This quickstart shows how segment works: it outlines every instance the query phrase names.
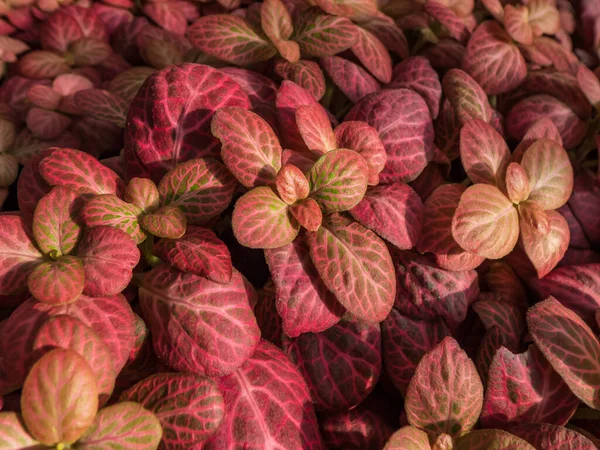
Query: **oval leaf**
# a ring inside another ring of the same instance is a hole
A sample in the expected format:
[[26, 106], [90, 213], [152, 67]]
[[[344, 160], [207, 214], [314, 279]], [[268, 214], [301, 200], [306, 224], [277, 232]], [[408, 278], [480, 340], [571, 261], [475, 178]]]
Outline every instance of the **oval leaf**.
[[322, 13], [318, 8], [311, 8], [298, 16], [298, 20], [294, 24], [294, 33], [292, 36], [292, 40], [298, 43], [300, 47], [302, 55], [306, 57], [318, 57], [332, 56], [353, 46], [356, 42], [358, 38], [358, 29], [348, 18], [330, 15]]
[[427, 433], [412, 426], [405, 426], [394, 433], [387, 442], [383, 450], [431, 450]]
[[140, 225], [151, 234], [160, 238], [177, 239], [183, 236], [186, 230], [186, 218], [184, 214], [179, 208], [172, 206], [164, 206], [155, 212], [142, 216], [140, 220]]
[[452, 69], [443, 77], [443, 92], [451, 104], [460, 122], [464, 125], [470, 120], [475, 119], [479, 119], [487, 123], [491, 120], [492, 114], [492, 110], [485, 92], [479, 84], [468, 74], [462, 70], [458, 69]]
[[364, 97], [380, 90], [380, 86], [376, 79], [360, 66], [346, 59], [336, 56], [330, 56], [320, 59], [321, 65], [325, 71], [343, 94], [354, 103], [358, 102]]
[[35, 267], [28, 277], [27, 282], [27, 286], [31, 295], [41, 302], [53, 305], [70, 303], [76, 300], [83, 291], [85, 282], [85, 275], [83, 262], [79, 258], [71, 256], [65, 256], [56, 261], [50, 261], [44, 262]]
[[329, 117], [324, 109], [315, 105], [300, 105], [295, 113], [296, 122], [301, 136], [307, 147], [318, 155], [323, 154], [338, 148]]
[[146, 239], [146, 233], [141, 228], [139, 224], [139, 218], [142, 213], [142, 209], [135, 205], [122, 200], [112, 194], [96, 195], [86, 203], [81, 212], [81, 216], [84, 222], [87, 227], [108, 226], [121, 230], [126, 233], [138, 244], [142, 242]]
[[26, 429], [21, 416], [13, 412], [0, 412], [0, 449], [7, 450], [29, 448], [34, 449], [39, 445], [41, 446], [29, 433]]
[[476, 430], [463, 437], [456, 442], [454, 450], [486, 450], [490, 449], [499, 450], [535, 450], [535, 448], [522, 439], [507, 432], [502, 430]]

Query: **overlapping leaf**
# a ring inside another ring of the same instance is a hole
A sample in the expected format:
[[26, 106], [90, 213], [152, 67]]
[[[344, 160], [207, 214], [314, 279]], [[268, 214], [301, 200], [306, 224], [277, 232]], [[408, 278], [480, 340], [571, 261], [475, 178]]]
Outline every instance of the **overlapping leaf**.
[[348, 18], [324, 14], [317, 8], [312, 8], [297, 17], [298, 20], [294, 23], [294, 32], [291, 39], [299, 44], [302, 55], [308, 57], [321, 57], [332, 56], [351, 47], [357, 42], [358, 36], [358, 29]]
[[535, 450], [535, 448], [522, 439], [505, 431], [492, 429], [493, 430], [477, 430], [470, 433], [458, 440], [455, 445], [455, 450], [484, 450], [492, 448], [499, 450]]
[[[305, 60], [301, 60], [295, 63], [292, 63], [285, 60], [278, 60], [275, 65], [275, 71], [284, 79], [290, 80], [306, 89], [313, 95], [315, 99], [320, 100], [326, 92], [326, 83], [324, 75], [318, 63], [314, 61]], [[288, 41], [288, 42], [296, 45], [298, 44]]]
[[81, 113], [113, 124], [124, 129], [129, 106], [127, 102], [115, 94], [109, 91], [98, 89], [88, 89], [79, 91], [75, 95], [75, 102]]
[[153, 213], [147, 214], [141, 217], [140, 224], [143, 228], [153, 235], [160, 238], [177, 239], [181, 237], [185, 234], [187, 221], [185, 215], [178, 207], [172, 206], [163, 206]]
[[146, 239], [146, 233], [140, 228], [139, 219], [142, 213], [142, 209], [135, 205], [122, 200], [112, 194], [102, 194], [94, 197], [86, 202], [81, 212], [81, 216], [84, 222], [88, 227], [101, 226], [109, 226], [124, 231], [138, 244]]
[[302, 171], [297, 167], [290, 164], [285, 164], [279, 171], [276, 176], [275, 185], [279, 197], [285, 202], [290, 205], [296, 203], [296, 201], [305, 199], [310, 194], [310, 188], [308, 180]]
[[300, 105], [295, 112], [296, 122], [300, 134], [306, 145], [309, 149], [318, 155], [326, 153], [338, 147], [331, 123], [324, 109], [317, 106], [305, 105]]
[[485, 92], [479, 84], [468, 74], [462, 70], [458, 69], [451, 69], [444, 77], [442, 82], [444, 94], [451, 103], [455, 113], [462, 124], [466, 123], [472, 119], [479, 119], [487, 123], [491, 120], [492, 114], [492, 110]]
[[357, 27], [358, 34], [356, 43], [352, 47], [352, 51], [362, 64], [381, 82], [385, 84], [389, 83], [392, 78], [392, 60], [388, 51], [382, 42], [371, 32], [361, 27]]
[[360, 66], [348, 60], [338, 56], [325, 57], [320, 60], [322, 67], [335, 84], [352, 102], [356, 103], [369, 94], [376, 92], [380, 90], [380, 86], [376, 79]]
[[552, 424], [527, 424], [511, 428], [510, 432], [528, 442], [536, 448], [543, 448], [549, 450], [559, 450], [565, 448], [575, 448], [579, 450], [593, 450], [598, 447], [589, 439], [576, 431]]
[[7, 450], [17, 448], [32, 448], [32, 449], [41, 444], [32, 437], [26, 429], [21, 416], [14, 412], [4, 412], [0, 412], [0, 448]]
[[431, 450], [427, 433], [419, 429], [412, 426], [405, 426], [394, 433], [387, 442], [383, 450]]
[[84, 265], [81, 259], [73, 256], [65, 256], [55, 261], [45, 261], [38, 265], [32, 270], [27, 279], [27, 287], [32, 296], [41, 302], [53, 305], [60, 304], [67, 304], [75, 301], [84, 290], [85, 280], [85, 276]]

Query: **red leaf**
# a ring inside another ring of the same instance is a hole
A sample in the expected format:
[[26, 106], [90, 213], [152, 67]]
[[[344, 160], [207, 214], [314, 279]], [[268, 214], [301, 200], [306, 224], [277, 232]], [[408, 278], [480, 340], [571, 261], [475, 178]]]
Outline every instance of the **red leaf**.
[[458, 440], [453, 448], [456, 450], [484, 450], [492, 448], [500, 450], [535, 450], [535, 448], [520, 438], [502, 430], [475, 430]]
[[330, 121], [324, 109], [317, 106], [302, 105], [297, 108], [295, 113], [296, 121], [300, 134], [306, 145], [309, 149], [318, 155], [321, 155], [337, 148], [336, 138], [333, 131]]
[[527, 321], [531, 335], [544, 356], [569, 387], [574, 394], [587, 405], [592, 408], [598, 409], [600, 404], [598, 393], [600, 389], [600, 343], [592, 331], [578, 315], [563, 306], [553, 297], [549, 297], [545, 301], [538, 303], [527, 312]]
[[286, 80], [290, 80], [306, 89], [313, 95], [315, 99], [320, 100], [326, 92], [326, 83], [324, 75], [318, 63], [311, 61], [301, 60], [295, 63], [291, 63], [284, 60], [278, 60], [275, 65], [275, 69], [276, 73]]
[[226, 284], [219, 284], [191, 273], [184, 273], [165, 265], [161, 265], [146, 274], [139, 292], [141, 306], [146, 320], [151, 330], [155, 352], [161, 361], [176, 370], [214, 377], [224, 376], [235, 371], [253, 354], [260, 337], [260, 331], [253, 316], [250, 302], [255, 294], [251, 286], [239, 272], [234, 271], [232, 279]]
[[298, 221], [298, 223], [308, 231], [317, 231], [322, 224], [323, 214], [319, 205], [313, 198], [307, 198], [290, 206], [290, 212], [294, 218]]
[[588, 100], [590, 104], [596, 108], [596, 110], [600, 110], [600, 81], [596, 75], [583, 64], [580, 64], [577, 73], [577, 79], [579, 87]]
[[186, 219], [184, 214], [179, 208], [172, 206], [164, 206], [153, 213], [143, 215], [140, 219], [140, 225], [151, 234], [159, 238], [177, 239], [183, 236], [186, 230]]
[[[250, 109], [248, 97], [239, 85], [230, 78], [217, 70], [203, 65], [185, 64], [166, 68], [149, 76], [140, 89], [130, 106], [125, 135], [125, 156], [129, 178], [136, 176], [151, 178], [157, 184], [165, 173], [172, 169], [179, 163], [194, 158], [219, 156], [220, 143], [210, 132], [211, 121], [215, 111], [230, 106]], [[146, 117], [153, 117], [152, 122], [147, 122]]]
[[531, 192], [529, 180], [526, 172], [520, 164], [512, 161], [508, 166], [506, 172], [506, 189], [508, 198], [514, 203], [517, 204], [526, 200]]
[[175, 2], [149, 2], [143, 5], [142, 12], [167, 31], [180, 35], [185, 34], [187, 26], [187, 21], [183, 11], [175, 6]]
[[308, 57], [321, 57], [332, 56], [352, 47], [357, 41], [358, 37], [358, 27], [351, 22], [348, 18], [324, 14], [317, 8], [311, 8], [297, 17], [294, 27], [294, 33], [291, 39], [299, 44], [303, 56]]
[[548, 139], [557, 143], [561, 146], [563, 146], [563, 142], [560, 134], [553, 121], [547, 118], [543, 118], [531, 124], [520, 143], [518, 145], [513, 152], [512, 159], [515, 162], [520, 163], [525, 152], [533, 143], [540, 139]]
[[502, 336], [502, 341], [509, 350], [517, 352], [521, 345], [521, 339], [526, 330], [524, 314], [518, 306], [507, 302], [502, 299], [490, 299], [484, 298], [473, 304], [473, 309], [479, 317], [486, 330], [490, 330], [494, 328], [498, 329]]
[[23, 422], [22, 418], [19, 414], [12, 412], [4, 412], [0, 412], [0, 442], [6, 449], [15, 448], [34, 448], [40, 444], [34, 438], [30, 436]]
[[59, 112], [46, 110], [40, 108], [34, 107], [28, 111], [26, 119], [28, 129], [30, 130], [33, 136], [45, 140], [52, 140], [58, 138], [72, 123], [71, 119], [65, 115]]
[[104, 226], [110, 226], [125, 232], [138, 244], [144, 241], [148, 235], [140, 228], [139, 219], [143, 212], [139, 207], [120, 199], [116, 196], [111, 194], [97, 195], [85, 203], [81, 211], [81, 218], [87, 227]]
[[[45, 109], [54, 110], [58, 108], [62, 96], [51, 87], [39, 84], [31, 87], [27, 92], [27, 98], [34, 106]], [[12, 139], [14, 140], [14, 135]]]
[[139, 89], [147, 78], [155, 72], [155, 69], [146, 67], [135, 67], [121, 73], [112, 79], [108, 84], [108, 89], [115, 94], [127, 102], [128, 106], [133, 101]]
[[462, 125], [473, 119], [479, 119], [487, 123], [491, 122], [492, 110], [485, 92], [479, 84], [467, 73], [459, 69], [451, 69], [444, 77], [442, 82], [444, 94], [451, 103], [458, 118]]
[[509, 4], [504, 7], [504, 25], [506, 30], [512, 39], [513, 38], [518, 43], [526, 45], [532, 45], [533, 41], [533, 30], [531, 25], [529, 22], [529, 12], [527, 6], [522, 5], [520, 6], [514, 6]]
[[46, 261], [38, 265], [32, 270], [27, 279], [27, 286], [31, 295], [41, 302], [53, 305], [70, 303], [76, 300], [83, 291], [85, 280], [84, 266], [82, 262], [79, 258], [71, 256], [64, 256], [56, 261]]
[[277, 312], [281, 318], [283, 331], [287, 336], [294, 338], [303, 333], [319, 333], [328, 329], [339, 321], [344, 312], [344, 308], [338, 303], [334, 295], [326, 288], [310, 258], [309, 248], [303, 234], [292, 243], [279, 248], [265, 250], [265, 256], [276, 290], [276, 301], [275, 305]]
[[474, 364], [453, 338], [447, 336], [431, 351], [424, 356], [417, 366], [415, 374], [408, 387], [405, 400], [405, 408], [408, 420], [411, 425], [433, 433], [448, 433], [455, 439], [469, 432], [477, 422], [483, 403], [483, 386]]
[[93, 37], [101, 40], [108, 41], [108, 36], [104, 25], [95, 11], [92, 9], [70, 5], [62, 8], [50, 16], [44, 23], [41, 32], [41, 44], [44, 49], [51, 50], [61, 53], [67, 52], [69, 44], [83, 37]]
[[389, 20], [389, 17], [379, 16], [371, 16], [369, 22], [361, 23], [361, 27], [366, 29], [372, 33], [385, 45], [388, 50], [396, 52], [402, 59], [406, 59], [409, 55], [409, 48], [407, 40], [402, 30], [393, 20]]
[[512, 433], [522, 438], [536, 448], [541, 448], [549, 450], [559, 450], [565, 448], [571, 448], [579, 450], [594, 450], [598, 447], [592, 441], [576, 431], [559, 426], [550, 424], [527, 424], [510, 428], [511, 433]]
[[379, 91], [380, 87], [379, 83], [364, 69], [353, 62], [337, 56], [331, 56], [320, 59], [320, 63], [334, 83], [351, 102], [356, 103], [361, 99], [369, 94]]
[[394, 278], [394, 272], [391, 257], [384, 243], [373, 232], [342, 216], [331, 215], [325, 217], [319, 230], [308, 234], [308, 242], [311, 258], [321, 278], [329, 290], [335, 294], [338, 301], [357, 318], [368, 321], [377, 322], [384, 320], [391, 310], [396, 292]]
[[388, 51], [382, 42], [372, 33], [361, 27], [357, 27], [358, 32], [357, 41], [351, 48], [353, 53], [364, 66], [381, 82], [385, 84], [389, 83], [392, 78], [392, 60]]
[[304, 199], [309, 195], [310, 189], [309, 183], [306, 177], [300, 169], [290, 164], [286, 164], [278, 171], [275, 184], [277, 192], [280, 198], [290, 205], [294, 204], [296, 201]]
[[444, 27], [446, 32], [454, 39], [464, 44], [469, 40], [470, 32], [462, 18], [457, 15], [447, 4], [433, 0], [429, 0], [424, 4], [423, 9], [428, 15], [432, 17]]

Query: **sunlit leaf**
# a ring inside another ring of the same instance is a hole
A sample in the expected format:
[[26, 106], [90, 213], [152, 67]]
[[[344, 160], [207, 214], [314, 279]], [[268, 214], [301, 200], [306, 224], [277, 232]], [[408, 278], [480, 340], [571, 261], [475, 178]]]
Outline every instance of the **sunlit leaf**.
[[186, 230], [186, 218], [183, 212], [179, 208], [172, 206], [165, 206], [152, 213], [143, 215], [140, 220], [140, 224], [144, 230], [155, 236], [160, 238], [175, 239], [182, 237]]
[[326, 153], [338, 147], [331, 123], [324, 109], [317, 106], [302, 105], [297, 109], [295, 114], [296, 118], [296, 122], [300, 133], [307, 147], [314, 152], [319, 155]]
[[138, 244], [142, 242], [146, 239], [146, 233], [141, 228], [139, 222], [140, 215], [142, 214], [142, 209], [135, 205], [122, 200], [113, 194], [96, 195], [87, 202], [81, 211], [81, 216], [84, 222], [88, 227], [101, 226], [110, 226], [125, 232]]
[[31, 437], [24, 424], [21, 416], [14, 412], [4, 412], [0, 412], [0, 449], [4, 450], [23, 449], [23, 448], [36, 449], [36, 447], [39, 443], [32, 437]]
[[405, 426], [394, 433], [387, 442], [383, 450], [431, 450], [427, 433], [419, 429], [412, 426]]
[[59, 260], [43, 262], [35, 267], [29, 275], [27, 279], [27, 286], [31, 295], [41, 302], [53, 305], [70, 303], [76, 300], [83, 291], [85, 282], [85, 275], [83, 262], [79, 258], [71, 256], [63, 256]]
[[492, 110], [485, 92], [477, 82], [467, 73], [459, 69], [451, 69], [444, 77], [442, 82], [444, 94], [451, 103], [458, 118], [463, 125], [472, 119], [479, 119], [487, 123], [491, 120]]

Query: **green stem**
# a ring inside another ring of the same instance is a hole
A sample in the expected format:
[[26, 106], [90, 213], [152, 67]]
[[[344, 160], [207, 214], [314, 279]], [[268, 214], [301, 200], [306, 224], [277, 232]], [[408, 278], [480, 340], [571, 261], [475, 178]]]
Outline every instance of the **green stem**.
[[150, 235], [139, 245], [142, 254], [150, 266], [155, 267], [162, 262], [158, 257], [153, 254], [154, 236]]

